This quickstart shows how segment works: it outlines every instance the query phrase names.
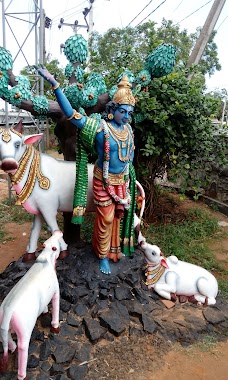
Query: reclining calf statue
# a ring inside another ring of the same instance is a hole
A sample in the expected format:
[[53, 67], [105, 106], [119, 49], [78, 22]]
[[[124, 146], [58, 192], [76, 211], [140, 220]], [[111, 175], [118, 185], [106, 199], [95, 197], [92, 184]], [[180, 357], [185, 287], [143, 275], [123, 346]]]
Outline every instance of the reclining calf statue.
[[[43, 218], [52, 232], [59, 229], [56, 218], [58, 211], [71, 212], [73, 207], [73, 200], [76, 172], [75, 162], [57, 160], [52, 157], [37, 151], [32, 145], [42, 137], [42, 134], [37, 134], [26, 136], [22, 135], [23, 124], [20, 121], [14, 128], [8, 129], [4, 129], [0, 127], [0, 168], [10, 175], [12, 183], [17, 195], [17, 204], [21, 205], [30, 213], [34, 214], [34, 218], [29, 241], [24, 259], [29, 260], [34, 260], [38, 240], [42, 225]], [[86, 208], [87, 212], [95, 212], [95, 207], [93, 200], [92, 182], [94, 165], [88, 164], [88, 183], [87, 204]], [[62, 237], [60, 243], [62, 252], [67, 250], [67, 245]], [[137, 184], [142, 194], [143, 190], [141, 186], [137, 181]], [[139, 220], [136, 217], [135, 226]], [[144, 192], [141, 196], [145, 197]]]
[[147, 263], [147, 268], [145, 274], [147, 278], [146, 283], [149, 289], [152, 288], [162, 297], [169, 300], [175, 301], [177, 296], [186, 296], [190, 302], [208, 305], [212, 305], [216, 303], [216, 298], [218, 291], [218, 284], [216, 278], [209, 272], [205, 269], [196, 265], [179, 260], [176, 256], [164, 257], [159, 247], [155, 245], [148, 244], [146, 241], [142, 240], [140, 245]]
[[16, 344], [11, 337], [11, 332], [15, 332], [17, 336], [18, 356], [18, 380], [26, 379], [26, 371], [28, 355], [28, 349], [31, 335], [37, 319], [41, 313], [48, 313], [48, 305], [52, 299], [52, 332], [59, 333], [59, 286], [55, 268], [55, 264], [60, 252], [60, 242], [62, 235], [62, 231], [55, 231], [51, 237], [43, 243], [44, 248], [32, 266], [28, 271], [11, 290], [4, 300], [0, 308], [0, 339], [3, 345], [3, 357], [0, 363], [0, 367], [1, 371], [6, 371], [8, 362], [8, 349], [14, 352], [16, 348]]

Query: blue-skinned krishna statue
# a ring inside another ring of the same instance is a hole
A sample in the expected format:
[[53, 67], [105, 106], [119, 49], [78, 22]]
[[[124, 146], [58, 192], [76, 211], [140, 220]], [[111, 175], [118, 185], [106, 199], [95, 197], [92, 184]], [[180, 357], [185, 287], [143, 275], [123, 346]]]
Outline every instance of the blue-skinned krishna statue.
[[130, 85], [127, 77], [123, 77], [113, 98], [106, 106], [106, 111], [100, 120], [81, 114], [74, 110], [53, 76], [44, 68], [36, 67], [37, 71], [52, 85], [57, 101], [69, 121], [78, 128], [80, 145], [76, 153], [76, 181], [72, 222], [81, 223], [85, 210], [87, 190], [84, 179], [80, 178], [80, 173], [85, 173], [87, 164], [87, 153], [94, 149], [98, 157], [94, 167], [93, 180], [93, 186], [94, 202], [96, 206], [96, 211], [92, 243], [93, 249], [99, 260], [101, 272], [107, 274], [111, 273], [109, 260], [118, 261], [123, 254], [130, 255], [134, 251], [133, 236], [133, 223], [135, 207], [135, 173], [132, 163], [134, 155], [134, 136], [129, 122], [134, 111], [135, 99], [131, 92]]

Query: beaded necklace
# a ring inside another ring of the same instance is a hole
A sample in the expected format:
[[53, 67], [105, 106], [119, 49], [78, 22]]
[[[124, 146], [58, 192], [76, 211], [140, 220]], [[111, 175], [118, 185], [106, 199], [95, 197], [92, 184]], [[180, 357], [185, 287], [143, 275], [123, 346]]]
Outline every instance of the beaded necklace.
[[[125, 125], [124, 124], [124, 129], [120, 131], [116, 130], [110, 123], [107, 123], [107, 124], [109, 128], [109, 132], [117, 144], [118, 148], [118, 155], [119, 159], [123, 162], [126, 162], [128, 159], [129, 161], [130, 145], [130, 132], [127, 126]], [[125, 157], [123, 157], [122, 152], [122, 148], [126, 148], [127, 145], [127, 150]], [[121, 147], [120, 141], [122, 142], [122, 146]], [[127, 144], [126, 143], [127, 140]]]
[[105, 189], [110, 196], [112, 197], [115, 202], [124, 205], [125, 209], [129, 209], [130, 205], [129, 181], [129, 163], [127, 163], [124, 173], [126, 180], [125, 184], [126, 186], [126, 198], [122, 198], [116, 195], [115, 191], [114, 186], [110, 184], [109, 175], [110, 150], [110, 136], [109, 134], [110, 130], [108, 127], [107, 123], [103, 120], [102, 119], [104, 134], [104, 151], [103, 172], [103, 181]]

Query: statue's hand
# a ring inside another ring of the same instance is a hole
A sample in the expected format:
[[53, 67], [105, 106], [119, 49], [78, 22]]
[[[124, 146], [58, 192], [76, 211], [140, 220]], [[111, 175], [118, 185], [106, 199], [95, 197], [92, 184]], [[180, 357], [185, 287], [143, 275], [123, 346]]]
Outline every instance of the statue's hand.
[[54, 86], [58, 83], [52, 74], [50, 74], [48, 70], [42, 65], [38, 67], [39, 66], [34, 65], [34, 67], [41, 76], [46, 80], [53, 86]]

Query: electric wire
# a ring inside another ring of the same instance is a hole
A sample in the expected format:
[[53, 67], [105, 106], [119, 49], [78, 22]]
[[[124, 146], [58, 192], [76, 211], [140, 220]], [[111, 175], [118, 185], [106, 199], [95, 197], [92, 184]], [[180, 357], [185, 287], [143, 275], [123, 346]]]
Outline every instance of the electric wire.
[[173, 13], [176, 11], [183, 2], [185, 0], [181, 0], [181, 1], [178, 5], [173, 11]]
[[167, 1], [165, 0], [161, 3], [161, 4], [156, 7], [149, 15], [144, 18], [141, 22], [136, 25], [137, 26], [138, 26], [146, 19], [153, 13], [163, 4]]
[[[64, 15], [64, 22], [68, 21], [71, 18], [79, 14], [81, 14], [84, 8], [84, 7], [81, 6], [87, 4], [87, 0], [86, 2], [85, 0], [79, 4], [75, 7], [73, 7], [64, 12], [58, 14], [52, 18], [52, 21], [50, 31], [49, 40], [48, 49], [47, 49], [50, 54], [51, 50], [51, 49], [53, 41], [53, 27], [54, 27], [59, 24], [60, 20], [59, 19], [60, 15], [62, 19]], [[78, 10], [79, 6], [81, 8]]]
[[153, 0], [150, 0], [148, 4], [133, 18], [127, 26], [127, 27], [141, 14], [149, 5]]
[[[72, 13], [67, 16], [64, 16], [64, 22], [67, 21], [77, 15], [82, 13], [83, 9], [83, 8], [79, 10], [80, 11], [74, 12]], [[56, 21], [52, 22], [52, 26], [53, 25], [59, 24], [59, 20], [54, 20]]]
[[218, 27], [217, 29], [216, 27], [216, 31], [218, 31], [218, 30], [222, 25], [228, 17], [228, 14], [220, 24]]
[[174, 26], [179, 24], [181, 22], [185, 20], [189, 17], [197, 12], [212, 1], [213, 0], [211, 0], [209, 1], [200, 7], [190, 14], [178, 22], [179, 23], [174, 24]]
[[[64, 13], [71, 11], [74, 9], [75, 9], [82, 6], [82, 5], [86, 3], [86, 4], [88, 3], [84, 0], [84, 1], [76, 6], [69, 9], [65, 12]], [[62, 12], [58, 14], [51, 19], [53, 20], [60, 17], [61, 16], [62, 18], [63, 13]], [[68, 17], [67, 15], [66, 17]]]

